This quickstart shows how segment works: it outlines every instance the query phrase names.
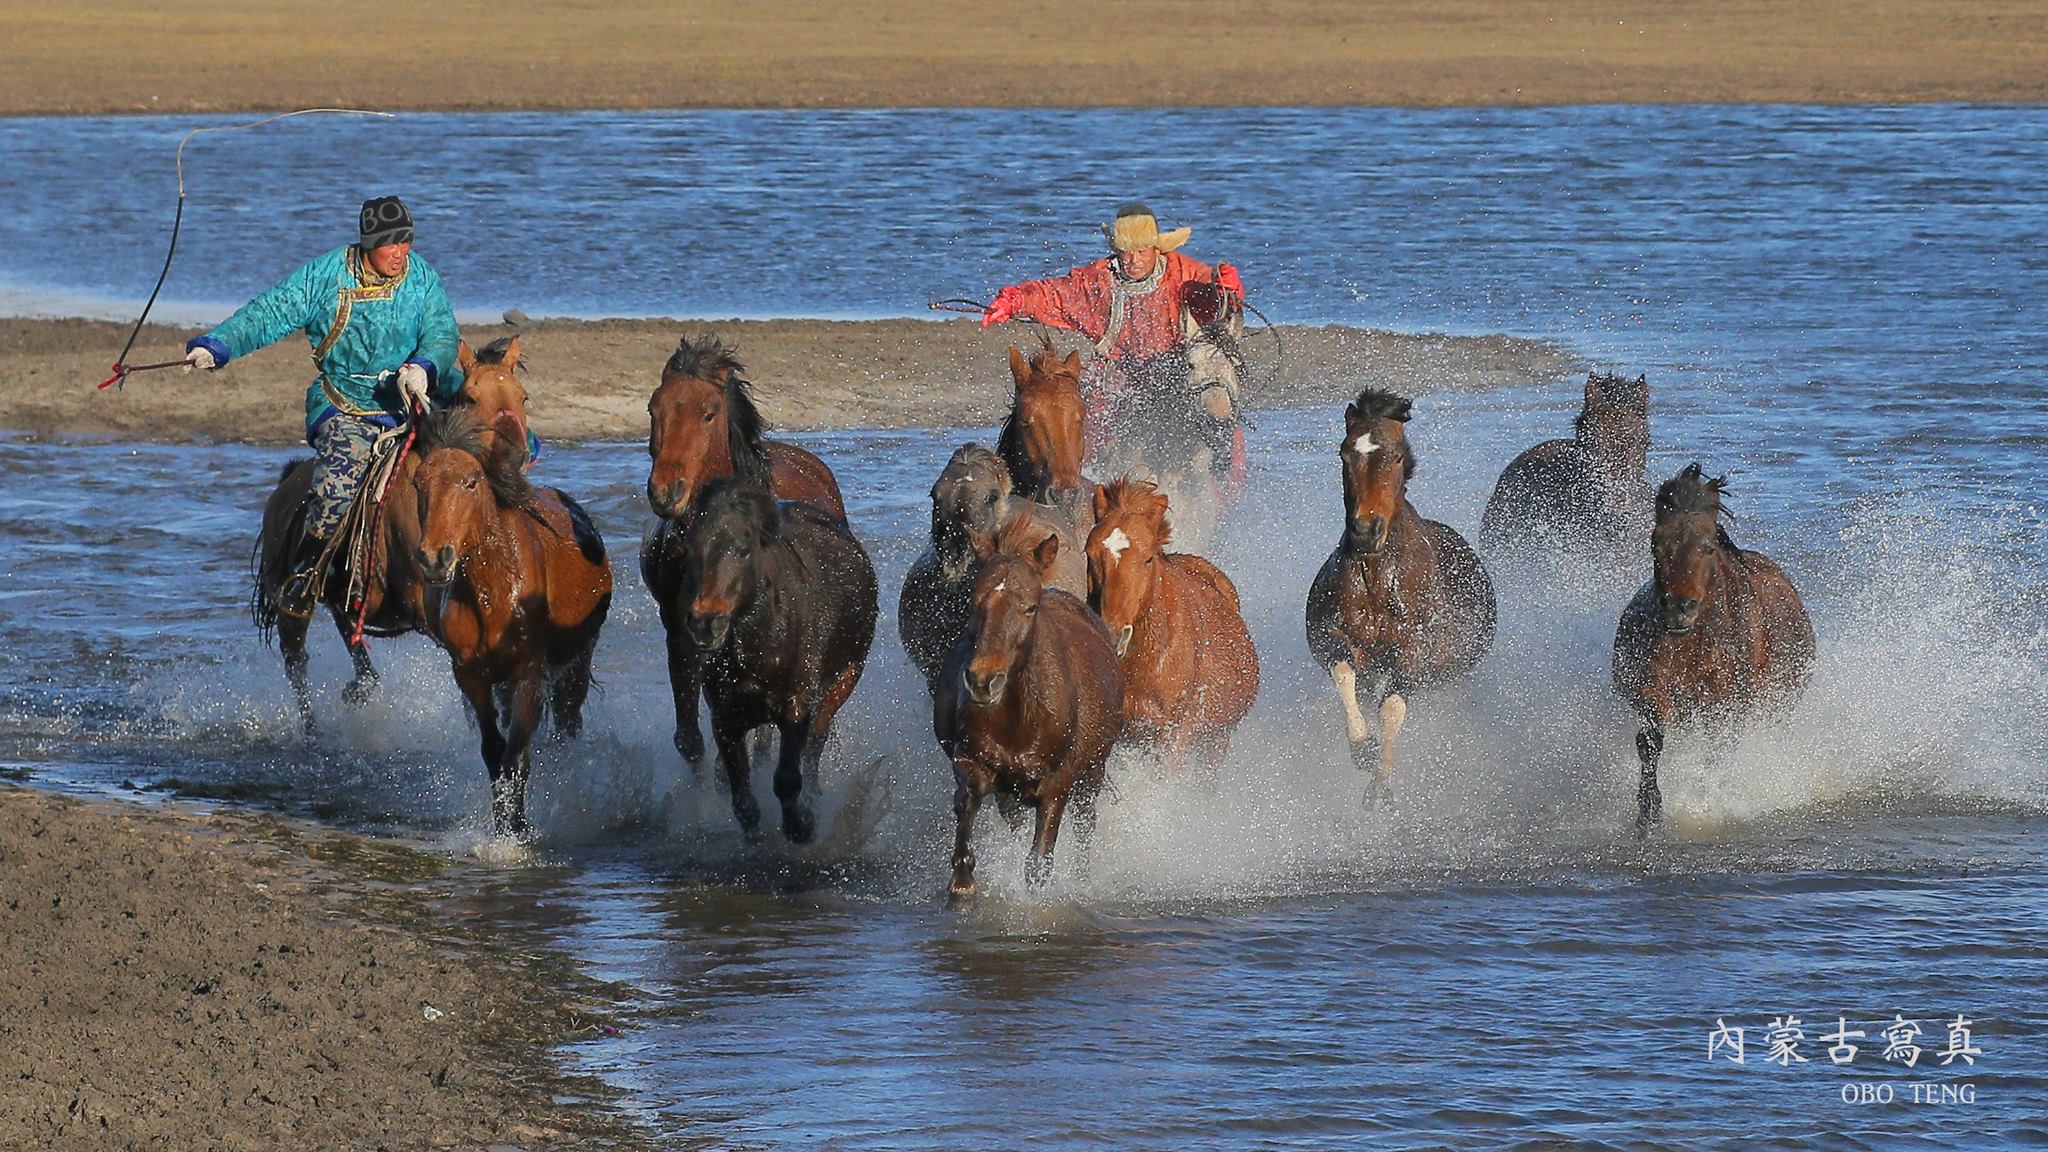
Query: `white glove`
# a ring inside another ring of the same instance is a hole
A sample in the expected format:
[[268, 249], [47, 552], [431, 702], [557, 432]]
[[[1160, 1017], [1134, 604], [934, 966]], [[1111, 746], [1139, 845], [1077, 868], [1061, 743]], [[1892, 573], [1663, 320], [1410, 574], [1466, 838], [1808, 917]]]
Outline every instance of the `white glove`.
[[409, 411], [430, 411], [428, 377], [423, 367], [408, 363], [399, 368], [397, 374], [397, 385], [402, 400]]
[[192, 369], [211, 370], [217, 368], [217, 363], [212, 353], [205, 346], [197, 346], [187, 352], [185, 372], [189, 373]]

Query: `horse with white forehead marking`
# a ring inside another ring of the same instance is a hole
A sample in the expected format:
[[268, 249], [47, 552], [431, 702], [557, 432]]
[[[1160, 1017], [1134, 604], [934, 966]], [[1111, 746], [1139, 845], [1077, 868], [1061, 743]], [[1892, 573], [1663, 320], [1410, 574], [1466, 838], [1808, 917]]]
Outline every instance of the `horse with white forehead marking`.
[[1169, 770], [1177, 769], [1186, 752], [1193, 748], [1212, 767], [1224, 758], [1231, 735], [1255, 701], [1259, 684], [1258, 657], [1233, 584], [1216, 566], [1200, 556], [1167, 552], [1169, 500], [1153, 484], [1124, 477], [1099, 489], [1095, 498], [1096, 523], [1088, 541], [1089, 601], [1103, 619], [1115, 641], [1125, 685], [1126, 738], [1164, 752]]
[[1354, 765], [1373, 773], [1369, 796], [1378, 804], [1391, 786], [1396, 738], [1407, 714], [1407, 692], [1466, 676], [1490, 649], [1497, 621], [1492, 582], [1470, 545], [1449, 526], [1422, 518], [1407, 499], [1406, 486], [1417, 460], [1405, 433], [1412, 402], [1393, 393], [1368, 388], [1345, 411], [1345, 432], [1340, 444], [1346, 510], [1345, 533], [1312, 582], [1306, 608], [1307, 638], [1312, 655], [1329, 673], [1343, 709]]

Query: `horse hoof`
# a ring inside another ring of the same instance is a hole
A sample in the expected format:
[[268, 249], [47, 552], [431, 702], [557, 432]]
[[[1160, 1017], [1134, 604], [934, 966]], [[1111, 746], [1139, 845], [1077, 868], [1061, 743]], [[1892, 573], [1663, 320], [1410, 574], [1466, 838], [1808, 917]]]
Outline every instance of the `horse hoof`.
[[678, 752], [693, 769], [702, 770], [705, 755], [705, 747], [701, 734], [694, 730], [678, 730], [674, 737], [674, 744]]
[[785, 812], [783, 822], [783, 832], [786, 839], [792, 844], [803, 845], [811, 843], [815, 836], [815, 819], [809, 812], [800, 810], [793, 812]]
[[976, 901], [977, 889], [970, 881], [964, 888], [956, 884], [949, 888], [948, 899], [948, 906], [951, 911], [964, 912], [972, 909]]
[[356, 678], [343, 691], [343, 702], [351, 708], [361, 708], [367, 706], [373, 698], [379, 682], [375, 679]]

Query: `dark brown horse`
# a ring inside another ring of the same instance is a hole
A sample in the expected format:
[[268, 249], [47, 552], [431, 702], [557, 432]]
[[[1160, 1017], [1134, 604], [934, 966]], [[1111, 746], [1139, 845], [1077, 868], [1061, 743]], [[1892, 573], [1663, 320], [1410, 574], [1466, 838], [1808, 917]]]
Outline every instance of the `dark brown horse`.
[[492, 784], [494, 826], [501, 834], [527, 834], [525, 803], [531, 741], [545, 707], [560, 735], [576, 735], [589, 688], [592, 655], [611, 600], [612, 578], [602, 539], [579, 504], [559, 490], [534, 488], [524, 477], [526, 442], [511, 414], [500, 413], [491, 441], [469, 411], [457, 408], [421, 419], [409, 492], [420, 524], [419, 543], [411, 557], [424, 590], [424, 627], [450, 656], [455, 678], [478, 722], [483, 756]]
[[[1122, 679], [1111, 639], [1099, 618], [1077, 599], [1046, 585], [1061, 546], [1058, 537], [1043, 537], [1020, 519], [998, 539], [997, 551], [979, 566], [968, 624], [946, 665], [934, 707], [934, 730], [941, 748], [954, 764], [957, 832], [949, 890], [955, 906], [971, 901], [976, 889], [970, 835], [982, 800], [994, 791], [1005, 806], [1028, 805], [1036, 810], [1036, 827], [1026, 879], [1033, 884], [1048, 880], [1062, 817], [1071, 801], [1084, 826], [1091, 822], [1107, 759], [1123, 728]], [[1024, 540], [1037, 540], [1029, 555], [1018, 554]]]
[[[420, 536], [414, 501], [405, 493], [417, 458], [409, 450], [389, 483], [369, 529], [373, 537], [359, 610], [348, 604], [348, 580], [340, 573], [326, 581], [322, 597], [350, 654], [355, 674], [344, 696], [352, 704], [366, 701], [378, 681], [365, 636], [390, 637], [421, 629], [421, 593], [411, 558]], [[266, 638], [275, 631], [305, 730], [315, 730], [306, 645], [311, 619], [282, 615], [277, 606], [297, 546], [312, 484], [314, 461], [309, 458], [287, 465], [266, 504], [253, 562], [252, 616]], [[466, 344], [459, 345], [458, 359], [466, 379], [452, 406], [469, 408], [491, 422], [507, 413], [516, 421], [524, 447], [526, 391], [515, 375], [520, 366], [520, 344], [517, 337], [495, 341], [474, 355]], [[360, 637], [355, 630], [359, 615], [364, 627]]]
[[1585, 557], [1618, 565], [1635, 563], [1641, 555], [1651, 527], [1653, 494], [1644, 474], [1650, 439], [1647, 379], [1596, 373], [1588, 376], [1574, 438], [1545, 441], [1521, 453], [1502, 471], [1481, 521], [1480, 544], [1492, 556], [1564, 555]]
[[1667, 732], [1678, 726], [1736, 723], [1794, 700], [1810, 677], [1816, 650], [1814, 630], [1797, 590], [1777, 564], [1761, 554], [1737, 548], [1722, 525], [1724, 478], [1707, 480], [1695, 462], [1661, 485], [1655, 499], [1656, 520], [1650, 543], [1655, 576], [1625, 607], [1615, 635], [1613, 685], [1644, 721], [1637, 742], [1641, 771], [1638, 796], [1638, 832], [1662, 817], [1657, 768]]
[[[1306, 608], [1308, 644], [1313, 655], [1329, 672], [1345, 714], [1354, 765], [1374, 773], [1369, 794], [1377, 804], [1391, 787], [1396, 738], [1407, 713], [1406, 692], [1466, 676], [1491, 648], [1497, 619], [1491, 579], [1470, 545], [1449, 526], [1422, 518], [1406, 498], [1406, 486], [1416, 467], [1416, 453], [1404, 434], [1412, 402], [1392, 393], [1367, 388], [1347, 407], [1345, 435], [1340, 447], [1347, 523], [1342, 538], [1313, 581]], [[1367, 709], [1376, 708], [1380, 729], [1377, 739]]]
[[749, 838], [757, 837], [761, 813], [751, 788], [746, 736], [758, 727], [773, 724], [780, 734], [779, 760], [772, 784], [781, 806], [783, 835], [794, 844], [808, 843], [815, 834], [815, 817], [801, 795], [805, 778], [813, 778], [835, 716], [858, 682], [872, 643], [878, 610], [876, 578], [866, 553], [840, 519], [814, 506], [794, 501], [778, 504], [761, 484], [738, 477], [714, 482], [684, 536], [684, 582], [690, 593], [680, 619], [703, 663], [705, 693], [711, 707], [713, 732], [738, 823]]
[[1124, 680], [1126, 736], [1164, 751], [1169, 768], [1176, 768], [1189, 748], [1214, 765], [1227, 753], [1230, 736], [1255, 702], [1259, 685], [1258, 657], [1231, 580], [1203, 557], [1169, 552], [1168, 501], [1151, 483], [1126, 478], [1099, 488], [1094, 502], [1096, 522], [1086, 545], [1091, 605], [1097, 609], [1113, 637]]
[[906, 574], [898, 605], [898, 627], [907, 654], [926, 679], [935, 698], [942, 669], [967, 619], [977, 561], [992, 554], [999, 529], [1014, 515], [1028, 516], [1044, 535], [1060, 535], [1063, 547], [1056, 565], [1054, 585], [1077, 597], [1086, 595], [1087, 577], [1081, 551], [1061, 520], [1050, 508], [1013, 498], [1009, 473], [999, 456], [979, 444], [970, 444], [956, 450], [931, 491], [932, 505], [930, 543]]
[[664, 366], [660, 383], [649, 401], [650, 424], [648, 498], [660, 522], [641, 550], [641, 573], [658, 606], [667, 638], [667, 656], [676, 720], [674, 744], [692, 767], [701, 767], [705, 751], [697, 714], [702, 682], [699, 656], [684, 624], [684, 535], [708, 484], [733, 475], [766, 486], [777, 499], [806, 502], [845, 522], [844, 502], [832, 471], [815, 455], [795, 445], [765, 439], [766, 430], [735, 352], [713, 336], [683, 340]]
[[1073, 541], [1084, 540], [1091, 523], [1093, 485], [1083, 478], [1085, 404], [1079, 386], [1082, 364], [1078, 352], [1059, 357], [1048, 341], [1028, 359], [1014, 346], [1009, 353], [1014, 385], [1013, 406], [1000, 431], [997, 450], [1007, 467], [1016, 492], [1028, 500], [1055, 509], [1067, 525]]

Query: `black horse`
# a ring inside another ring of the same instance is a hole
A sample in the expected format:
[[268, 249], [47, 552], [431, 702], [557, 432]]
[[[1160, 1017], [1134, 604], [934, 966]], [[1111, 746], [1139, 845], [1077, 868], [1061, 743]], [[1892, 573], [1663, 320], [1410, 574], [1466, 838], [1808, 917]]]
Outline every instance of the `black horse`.
[[1644, 474], [1650, 438], [1647, 377], [1589, 374], [1573, 438], [1544, 441], [1519, 455], [1503, 470], [1482, 517], [1480, 547], [1495, 558], [1574, 557], [1633, 567], [1645, 553], [1652, 520], [1653, 491]]
[[703, 661], [704, 693], [711, 706], [713, 734], [737, 819], [749, 839], [757, 836], [761, 813], [751, 791], [745, 735], [762, 725], [775, 724], [781, 739], [773, 791], [782, 805], [783, 833], [793, 843], [808, 843], [815, 834], [815, 818], [800, 796], [806, 776], [814, 776], [833, 720], [859, 680], [872, 643], [878, 611], [877, 580], [868, 556], [843, 522], [820, 508], [796, 501], [777, 503], [764, 486], [740, 478], [713, 482], [684, 537], [684, 601], [671, 607]]

